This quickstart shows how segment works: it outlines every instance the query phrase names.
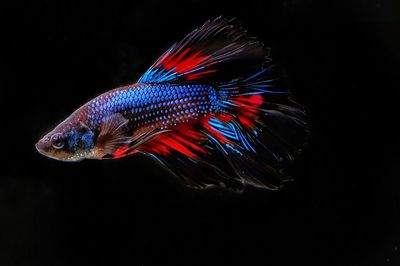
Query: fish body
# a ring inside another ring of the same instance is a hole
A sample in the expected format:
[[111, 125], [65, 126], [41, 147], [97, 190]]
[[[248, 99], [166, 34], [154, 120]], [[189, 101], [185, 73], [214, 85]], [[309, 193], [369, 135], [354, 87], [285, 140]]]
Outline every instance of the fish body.
[[184, 123], [188, 123], [194, 119], [212, 113], [218, 112], [218, 103], [216, 90], [210, 86], [194, 85], [147, 84], [146, 84], [140, 83], [112, 90], [101, 95], [90, 101], [83, 107], [82, 114], [90, 128], [99, 131], [101, 126], [110, 114], [121, 114], [129, 120], [129, 124], [134, 130], [142, 127], [149, 128], [165, 129], [178, 126]]
[[247, 38], [241, 27], [223, 18], [218, 18], [213, 21], [208, 21], [199, 29], [193, 32], [167, 50], [136, 83], [108, 91], [86, 103], [35, 144], [39, 152], [51, 158], [64, 161], [78, 161], [84, 159], [114, 159], [133, 154], [144, 154], [156, 159], [169, 169], [185, 184], [194, 188], [203, 188], [220, 185], [236, 190], [241, 190], [247, 185], [270, 189], [278, 189], [287, 178], [283, 171], [287, 165], [301, 149], [308, 134], [303, 108], [289, 99], [287, 90], [277, 85], [282, 78], [275, 73], [273, 65], [265, 68], [267, 51], [260, 43], [251, 38]]

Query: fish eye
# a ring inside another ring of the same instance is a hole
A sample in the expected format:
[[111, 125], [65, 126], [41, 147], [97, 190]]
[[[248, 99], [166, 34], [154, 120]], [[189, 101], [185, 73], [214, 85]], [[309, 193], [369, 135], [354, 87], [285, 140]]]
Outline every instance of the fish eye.
[[58, 134], [54, 134], [51, 138], [51, 142], [52, 146], [56, 149], [60, 149], [64, 146], [64, 142], [62, 138], [62, 134], [60, 133], [56, 133]]

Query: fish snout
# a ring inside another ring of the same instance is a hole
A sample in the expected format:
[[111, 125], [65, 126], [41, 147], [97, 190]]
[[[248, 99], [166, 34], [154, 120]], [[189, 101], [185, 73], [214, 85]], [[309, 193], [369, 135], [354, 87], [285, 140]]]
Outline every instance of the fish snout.
[[44, 139], [40, 139], [35, 145], [36, 148], [38, 152], [44, 155], [47, 155], [47, 153], [49, 149], [49, 139], [47, 138], [42, 138]]

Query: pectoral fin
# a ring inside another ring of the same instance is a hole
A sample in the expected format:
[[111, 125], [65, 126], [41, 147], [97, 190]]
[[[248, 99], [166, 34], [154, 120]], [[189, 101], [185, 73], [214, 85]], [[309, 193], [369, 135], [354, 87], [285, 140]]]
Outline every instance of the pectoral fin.
[[160, 133], [164, 132], [157, 129], [142, 128], [138, 129], [134, 129], [129, 126], [129, 119], [125, 118], [122, 114], [117, 113], [109, 116], [101, 126], [101, 130], [97, 139], [95, 147], [93, 151], [93, 158], [100, 159], [120, 158], [136, 152], [136, 148]]

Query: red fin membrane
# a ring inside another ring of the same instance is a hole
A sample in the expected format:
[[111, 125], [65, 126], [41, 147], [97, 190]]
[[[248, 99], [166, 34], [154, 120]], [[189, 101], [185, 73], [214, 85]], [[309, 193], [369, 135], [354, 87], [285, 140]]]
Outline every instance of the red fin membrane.
[[192, 129], [188, 126], [185, 126], [176, 131], [166, 133], [155, 138], [151, 141], [146, 143], [140, 147], [140, 150], [144, 152], [149, 152], [166, 156], [170, 156], [174, 153], [179, 153], [190, 158], [194, 159], [198, 158], [200, 154], [204, 154], [207, 152], [205, 148], [201, 147], [201, 142], [204, 141], [204, 137], [201, 133], [196, 131]]
[[[174, 174], [180, 182], [189, 187], [197, 189], [202, 189], [217, 186], [223, 186], [235, 191], [241, 191], [244, 187], [242, 181], [234, 177], [234, 172], [230, 170], [223, 156], [203, 131], [196, 130], [191, 126], [184, 126], [173, 132], [166, 133], [155, 138], [138, 148], [139, 151], [148, 155], [162, 164]], [[221, 170], [226, 168], [229, 172]]]
[[220, 17], [212, 21], [207, 21], [203, 26], [187, 35], [183, 40], [171, 46], [150, 68], [138, 81], [142, 83], [163, 82], [175, 83], [180, 82], [195, 82], [199, 83], [214, 82], [227, 82], [254, 72], [261, 67], [265, 60], [267, 53], [262, 44], [257, 41], [253, 38], [247, 38], [245, 32], [240, 25], [231, 20]]

